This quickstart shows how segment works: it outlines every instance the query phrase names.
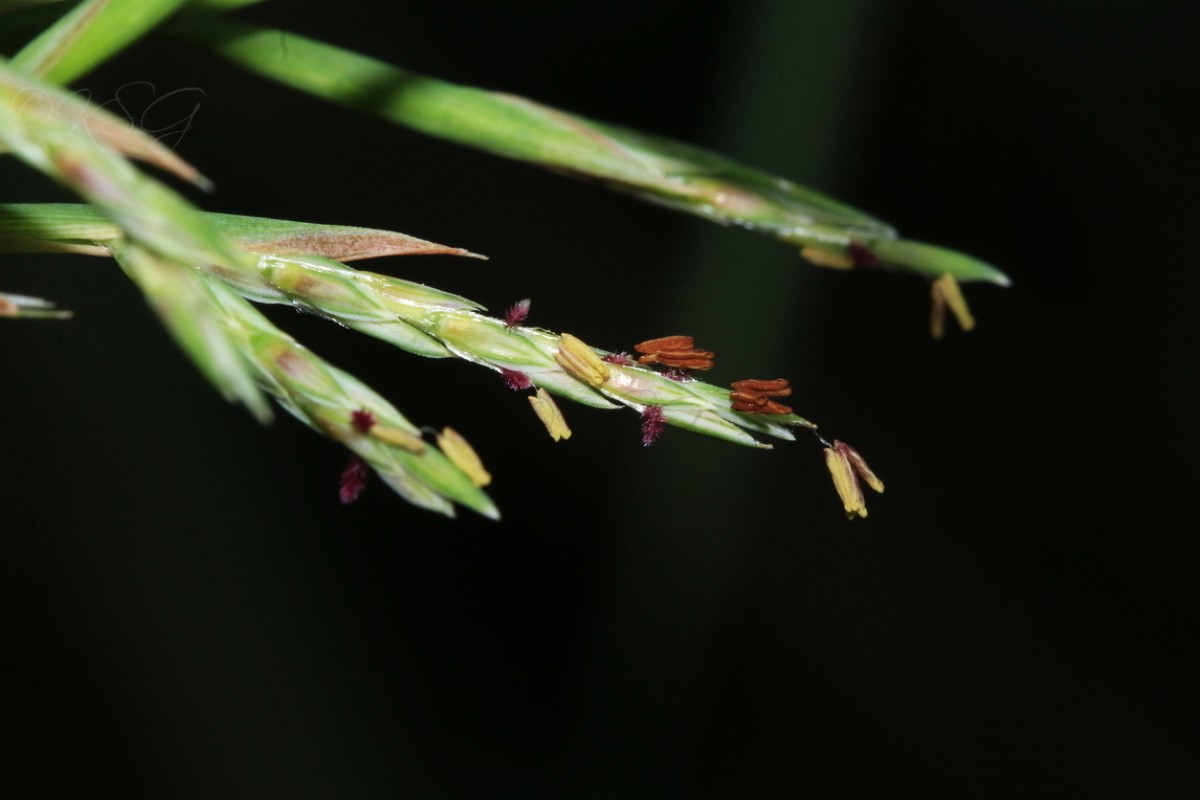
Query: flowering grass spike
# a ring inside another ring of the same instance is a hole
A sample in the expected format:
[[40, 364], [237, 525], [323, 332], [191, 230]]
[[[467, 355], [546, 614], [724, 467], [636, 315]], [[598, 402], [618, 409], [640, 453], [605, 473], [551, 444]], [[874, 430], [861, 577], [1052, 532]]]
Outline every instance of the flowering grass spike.
[[[349, 503], [362, 494], [369, 468], [408, 502], [452, 516], [457, 504], [494, 519], [499, 512], [481, 488], [492, 479], [474, 450], [449, 427], [431, 444], [394, 406], [353, 376], [311, 352], [258, 311], [251, 303], [287, 304], [426, 358], [459, 358], [497, 372], [513, 391], [536, 390], [530, 404], [554, 441], [572, 436], [555, 396], [598, 409], [632, 409], [640, 414], [642, 441], [648, 447], [671, 425], [750, 447], [770, 450], [769, 440], [794, 441], [794, 428], [816, 426], [776, 400], [792, 393], [785, 379], [735, 381], [732, 392], [691, 376], [713, 368], [713, 353], [697, 348], [691, 336], [674, 335], [639, 342], [636, 357], [593, 349], [576, 337], [526, 326], [531, 300], [517, 300], [498, 320], [464, 297], [386, 275], [352, 269], [345, 262], [388, 255], [477, 255], [391, 231], [201, 212], [174, 190], [136, 168], [135, 158], [206, 190], [213, 187], [197, 170], [151, 136], [62, 87], [164, 22], [174, 36], [200, 44], [243, 67], [339, 104], [352, 106], [426, 133], [608, 185], [648, 201], [775, 237], [822, 266], [910, 271], [933, 281], [933, 332], [940, 337], [947, 308], [966, 331], [975, 325], [957, 282], [986, 281], [1007, 286], [1007, 276], [979, 260], [936, 246], [899, 238], [890, 225], [804, 187], [690, 145], [579, 117], [514, 95], [449, 84], [300, 36], [227, 19], [221, 13], [254, 0], [83, 0], [11, 58], [0, 62], [0, 154], [8, 154], [84, 200], [85, 204], [0, 204], [0, 252], [55, 252], [112, 257], [143, 294], [170, 335], [225, 398], [244, 404], [262, 423], [272, 420], [272, 401], [355, 456], [340, 478], [339, 497]], [[865, 517], [859, 480], [882, 492], [882, 485], [853, 449], [837, 441], [827, 447], [827, 462], [848, 512]], [[68, 314], [35, 297], [0, 293], [0, 317], [60, 317]]]

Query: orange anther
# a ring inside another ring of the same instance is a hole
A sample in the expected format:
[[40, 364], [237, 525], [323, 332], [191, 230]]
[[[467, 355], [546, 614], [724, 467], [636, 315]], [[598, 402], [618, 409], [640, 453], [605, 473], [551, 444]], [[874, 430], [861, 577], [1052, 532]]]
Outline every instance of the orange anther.
[[770, 399], [772, 397], [786, 397], [793, 393], [786, 379], [748, 379], [731, 383], [734, 391], [730, 393], [732, 410], [742, 413], [781, 415], [792, 414], [792, 408]]
[[644, 354], [637, 361], [643, 365], [660, 364], [668, 367], [693, 370], [707, 370], [712, 368], [714, 354], [709, 351], [703, 351], [695, 349], [693, 336], [674, 335], [644, 341], [634, 346], [636, 352]]

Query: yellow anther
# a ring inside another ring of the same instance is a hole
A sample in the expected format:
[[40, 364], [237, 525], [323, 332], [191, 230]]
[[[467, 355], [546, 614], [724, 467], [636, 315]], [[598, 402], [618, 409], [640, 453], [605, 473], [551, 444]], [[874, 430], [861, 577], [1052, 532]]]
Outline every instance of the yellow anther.
[[556, 403], [544, 388], [538, 388], [536, 395], [528, 398], [535, 413], [553, 440], [557, 441], [570, 438], [572, 433]]

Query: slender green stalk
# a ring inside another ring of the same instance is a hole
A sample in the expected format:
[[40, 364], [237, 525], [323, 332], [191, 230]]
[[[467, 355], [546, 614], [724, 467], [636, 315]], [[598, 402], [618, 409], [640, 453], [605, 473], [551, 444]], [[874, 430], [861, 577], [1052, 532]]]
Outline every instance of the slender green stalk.
[[974, 258], [933, 245], [897, 240], [894, 229], [866, 214], [799, 185], [683, 143], [589, 120], [508, 94], [455, 85], [285, 31], [261, 28], [221, 17], [208, 17], [172, 28], [178, 36], [208, 48], [248, 70], [342, 105], [375, 114], [429, 135], [602, 182], [642, 198], [718, 222], [748, 228], [800, 247], [805, 258], [826, 266], [878, 265], [911, 271], [933, 279], [949, 273], [960, 281], [988, 281], [1007, 286], [1008, 278], [997, 269]]

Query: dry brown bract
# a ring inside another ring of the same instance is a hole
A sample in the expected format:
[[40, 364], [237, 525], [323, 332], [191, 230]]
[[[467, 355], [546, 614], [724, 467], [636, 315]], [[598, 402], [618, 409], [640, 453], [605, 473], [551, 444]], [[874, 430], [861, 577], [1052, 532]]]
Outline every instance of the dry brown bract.
[[748, 379], [735, 382], [731, 384], [734, 390], [730, 395], [733, 410], [743, 413], [786, 415], [792, 413], [792, 408], [770, 399], [772, 397], [784, 397], [792, 395], [792, 391], [787, 380], [783, 379], [766, 380], [760, 379]]

